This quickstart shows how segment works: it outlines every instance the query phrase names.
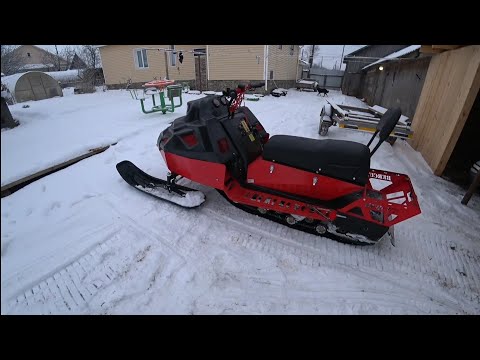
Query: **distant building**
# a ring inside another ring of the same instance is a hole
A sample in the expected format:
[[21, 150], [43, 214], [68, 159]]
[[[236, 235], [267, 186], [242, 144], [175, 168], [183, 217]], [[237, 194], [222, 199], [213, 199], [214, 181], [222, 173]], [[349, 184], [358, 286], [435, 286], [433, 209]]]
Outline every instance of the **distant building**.
[[[293, 87], [297, 78], [299, 45], [99, 45], [106, 84], [110, 87], [122, 87], [128, 82], [137, 86], [154, 79], [170, 78], [180, 83], [188, 83], [191, 89], [219, 91], [228, 87], [236, 87], [239, 83], [258, 82], [267, 82], [267, 92], [276, 87]], [[182, 52], [182, 61], [180, 61], [180, 52]]]
[[342, 84], [342, 94], [354, 96], [365, 100], [368, 105], [379, 105], [386, 108], [398, 106], [406, 117], [413, 118], [428, 68], [431, 56], [427, 54], [420, 54], [420, 45], [368, 45], [345, 56], [346, 67]]
[[18, 56], [18, 60], [21, 64], [17, 72], [25, 72], [33, 70], [40, 71], [59, 71], [66, 70], [68, 66], [67, 61], [61, 57], [47, 51], [35, 45], [22, 45], [12, 51], [14, 56]]

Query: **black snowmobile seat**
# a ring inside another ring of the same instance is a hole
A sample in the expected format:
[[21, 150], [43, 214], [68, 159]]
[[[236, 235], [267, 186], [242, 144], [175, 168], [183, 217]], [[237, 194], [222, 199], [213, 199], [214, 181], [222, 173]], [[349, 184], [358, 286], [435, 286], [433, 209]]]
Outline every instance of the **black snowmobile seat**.
[[280, 135], [272, 136], [264, 147], [263, 159], [304, 170], [339, 179], [360, 184], [365, 185], [368, 180], [368, 176], [370, 168], [370, 152], [368, 147], [363, 144], [350, 141], [340, 140], [319, 140], [294, 136]]

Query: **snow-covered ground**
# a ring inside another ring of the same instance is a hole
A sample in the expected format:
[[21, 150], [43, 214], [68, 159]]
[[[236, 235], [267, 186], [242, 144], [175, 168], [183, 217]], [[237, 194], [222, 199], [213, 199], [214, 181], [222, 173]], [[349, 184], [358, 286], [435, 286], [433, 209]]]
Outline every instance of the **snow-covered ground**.
[[[204, 96], [184, 94], [184, 105], [174, 113], [143, 115], [138, 104], [126, 91], [98, 92], [94, 94], [73, 95], [70, 88], [63, 97], [28, 103], [29, 108], [22, 108], [23, 102], [10, 107], [13, 116], [22, 122], [19, 127], [1, 132], [1, 185], [96, 147], [117, 142], [106, 151], [39, 180], [1, 200], [1, 314], [66, 314], [154, 314], [163, 313], [188, 314], [480, 314], [480, 198], [476, 193], [466, 207], [460, 204], [464, 190], [432, 174], [422, 157], [404, 141], [397, 141], [393, 147], [385, 142], [372, 159], [371, 167], [409, 174], [419, 199], [422, 214], [395, 226], [396, 248], [387, 242], [365, 247], [356, 247], [294, 230], [244, 212], [232, 206], [213, 190], [186, 180], [183, 184], [204, 191], [208, 200], [198, 209], [185, 209], [157, 200], [130, 187], [117, 173], [115, 164], [127, 159], [155, 177], [165, 178], [167, 169], [156, 146], [157, 135], [175, 118], [185, 113], [187, 101]], [[326, 99], [316, 94], [291, 89], [285, 97], [266, 96], [255, 102], [245, 101], [271, 134], [288, 134], [318, 139], [319, 112], [326, 100], [365, 107], [360, 100], [331, 91]], [[369, 134], [331, 127], [327, 138], [368, 142]]]

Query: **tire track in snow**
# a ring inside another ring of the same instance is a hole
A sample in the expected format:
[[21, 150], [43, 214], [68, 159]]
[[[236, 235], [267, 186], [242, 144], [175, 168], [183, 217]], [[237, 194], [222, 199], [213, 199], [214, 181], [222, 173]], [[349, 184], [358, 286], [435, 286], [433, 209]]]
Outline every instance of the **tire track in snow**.
[[125, 234], [129, 229], [125, 228], [115, 234], [104, 242], [98, 245], [89, 252], [81, 256], [52, 275], [38, 283], [6, 304], [5, 314], [51, 314], [74, 313], [83, 313], [88, 307], [88, 303], [99, 291], [112, 283], [120, 275], [125, 264], [121, 260], [113, 261], [104, 261], [113, 246], [122, 247], [122, 237], [129, 239]]
[[[141, 226], [125, 212], [118, 210], [118, 203], [115, 207], [107, 198], [108, 203], [112, 206], [112, 211], [119, 216], [123, 227], [109, 238], [75, 260], [61, 268], [53, 274], [35, 284], [12, 300], [8, 301], [4, 312], [8, 314], [49, 314], [72, 313], [83, 313], [89, 309], [89, 303], [102, 290], [108, 287], [121, 276], [128, 272], [131, 266], [145, 258], [145, 248], [150, 246], [145, 244], [136, 246], [124, 232], [129, 232], [136, 235], [140, 234], [152, 244], [160, 242], [186, 263], [186, 256], [191, 259], [195, 258], [198, 265], [200, 259], [203, 267], [207, 267], [209, 263], [206, 257], [199, 257], [194, 250], [194, 242], [184, 241], [177, 241], [183, 238], [197, 226], [198, 221], [191, 221], [186, 210], [175, 206], [170, 214], [173, 220], [180, 221], [185, 220], [186, 228], [175, 236], [169, 237]], [[126, 262], [115, 258], [114, 248], [119, 249], [126, 240], [133, 249], [131, 260]], [[209, 224], [204, 224], [202, 230], [207, 232]], [[173, 275], [169, 274], [168, 281], [173, 281]], [[31, 297], [36, 293], [37, 297]], [[153, 201], [154, 206], [157, 201]]]
[[[349, 267], [345, 271], [354, 272], [359, 268], [371, 272], [374, 279], [386, 282], [384, 276], [379, 278], [379, 274], [386, 272], [397, 275], [392, 283], [399, 282], [399, 273], [408, 279], [412, 273], [422, 284], [423, 289], [411, 289], [408, 284], [403, 286], [405, 292], [413, 296], [419, 291], [426, 297], [455, 313], [461, 312], [463, 307], [469, 313], [479, 310], [469, 302], [465, 301], [459, 307], [458, 298], [465, 297], [475, 303], [475, 285], [470, 293], [460, 285], [458, 290], [444, 285], [455, 283], [458, 279], [457, 273], [452, 267], [458, 267], [466, 262], [478, 272], [478, 266], [467, 257], [458, 258], [448, 271], [443, 270], [441, 261], [436, 265], [443, 271], [438, 277], [426, 260], [429, 254], [436, 254], [438, 259], [444, 259], [449, 243], [448, 237], [435, 238], [434, 234], [422, 233], [409, 234], [408, 227], [397, 233], [397, 237], [403, 237], [406, 243], [413, 242], [417, 247], [399, 246], [393, 249], [389, 243], [384, 242], [372, 247], [358, 247], [342, 244], [331, 240], [300, 232], [267, 220], [246, 213], [233, 207], [212, 189], [206, 190], [208, 201], [205, 206], [194, 212], [174, 206], [169, 206], [169, 216], [179, 223], [189, 224], [183, 234], [187, 234], [191, 228], [201, 233], [203, 229], [198, 229], [198, 223], [208, 224], [213, 215], [216, 222], [227, 224], [229, 229], [241, 234], [247, 230], [253, 237], [243, 237], [242, 246], [255, 251], [260, 250], [276, 257], [294, 255], [303, 264], [337, 267], [341, 265]], [[173, 239], [167, 236], [161, 238], [190, 261], [202, 267], [209, 265], [210, 258], [204, 256], [201, 251], [197, 251], [197, 242], [183, 239], [181, 232]], [[162, 236], [157, 231], [150, 229], [142, 229], [152, 236]], [[138, 229], [138, 224], [132, 218], [130, 225]], [[207, 219], [199, 220], [202, 213]], [[441, 300], [436, 299], [441, 292]], [[156, 204], [153, 198], [151, 204]], [[428, 308], [423, 311], [428, 313]], [[366, 282], [372, 279], [366, 278]], [[201, 190], [201, 186], [196, 186]]]
[[[132, 258], [128, 260], [111, 261], [114, 249], [126, 245], [118, 238], [125, 238], [132, 244], [125, 232], [129, 232], [148, 240], [148, 244], [160, 243], [196, 269], [203, 270], [211, 268], [212, 255], [202, 250], [203, 243], [213, 241], [208, 228], [228, 225], [225, 238], [230, 244], [257, 252], [263, 252], [281, 261], [294, 261], [302, 266], [341, 270], [350, 276], [361, 279], [365, 283], [374, 281], [396, 291], [388, 292], [376, 289], [364, 291], [338, 289], [334, 283], [322, 287], [322, 303], [333, 304], [340, 299], [337, 292], [342, 291], [342, 296], [355, 302], [357, 309], [379, 307], [382, 311], [405, 312], [405, 308], [416, 313], [474, 313], [479, 311], [478, 305], [471, 305], [478, 297], [478, 256], [460, 247], [452, 256], [452, 263], [445, 267], [442, 261], [448, 254], [450, 242], [447, 235], [435, 233], [435, 238], [426, 231], [410, 232], [409, 227], [399, 227], [396, 235], [403, 240], [395, 249], [385, 242], [369, 248], [341, 244], [332, 240], [300, 232], [242, 211], [232, 206], [214, 191], [207, 191], [209, 199], [205, 206], [195, 211], [161, 203], [148, 197], [142, 197], [145, 211], [141, 214], [131, 215], [121, 198], [114, 195], [105, 197], [114, 212], [119, 216], [123, 229], [87, 253], [43, 281], [33, 286], [8, 304], [6, 313], [78, 313], [91, 312], [90, 303], [100, 291], [108, 287], [133, 266], [137, 255], [144, 256], [146, 243], [135, 245], [130, 250]], [[211, 280], [213, 287], [218, 286], [216, 282], [229, 274], [220, 270], [208, 271], [201, 275]], [[299, 301], [313, 301], [313, 297], [298, 290], [289, 289], [285, 296], [297, 296]], [[157, 227], [147, 228], [139, 224], [138, 216], [164, 222]], [[255, 290], [268, 285], [251, 277], [247, 280], [259, 285], [246, 290], [255, 302]], [[407, 278], [412, 271], [422, 284], [422, 288], [415, 288]], [[217, 306], [222, 311], [228, 310], [224, 302], [229, 300], [220, 298]], [[463, 266], [468, 274], [467, 278], [459, 274], [455, 268]], [[168, 206], [168, 213], [163, 212], [157, 213], [157, 208]], [[471, 301], [458, 302], [460, 295]], [[438, 286], [443, 281], [448, 289]], [[439, 269], [435, 274], [432, 263]], [[345, 310], [356, 312], [352, 307]], [[223, 237], [214, 246], [224, 241]], [[430, 302], [420, 301], [429, 298]]]
[[[375, 270], [379, 272], [402, 273], [408, 278], [413, 273], [424, 285], [428, 285], [429, 297], [435, 298], [439, 291], [444, 292], [444, 300], [453, 309], [464, 308], [466, 312], [480, 312], [479, 297], [480, 290], [477, 280], [480, 276], [479, 262], [474, 260], [476, 256], [468, 251], [457, 251], [454, 257], [447, 253], [451, 243], [447, 234], [440, 229], [434, 233], [429, 233], [422, 230], [412, 232], [408, 226], [396, 227], [396, 237], [409, 246], [404, 246], [397, 241], [397, 248], [392, 248], [388, 242], [383, 242], [370, 247], [360, 247], [338, 243], [332, 240], [302, 233], [268, 220], [245, 213], [224, 201], [226, 205], [221, 204], [217, 200], [214, 207], [206, 207], [201, 210], [210, 214], [219, 221], [229, 223], [239, 231], [245, 231], [248, 227], [248, 232], [257, 236], [243, 239], [241, 246], [258, 250], [258, 244], [251, 245], [251, 241], [259, 243], [259, 238], [269, 238], [286, 246], [282, 253], [289, 252], [299, 256], [299, 261], [308, 263], [308, 254], [313, 253], [317, 256], [316, 260], [318, 264], [327, 264], [352, 266]], [[463, 268], [470, 269], [471, 277], [462, 276], [457, 270]], [[274, 243], [270, 243], [271, 254], [277, 254]], [[447, 257], [450, 261], [448, 265], [444, 264]], [[420, 291], [427, 291], [425, 287]]]

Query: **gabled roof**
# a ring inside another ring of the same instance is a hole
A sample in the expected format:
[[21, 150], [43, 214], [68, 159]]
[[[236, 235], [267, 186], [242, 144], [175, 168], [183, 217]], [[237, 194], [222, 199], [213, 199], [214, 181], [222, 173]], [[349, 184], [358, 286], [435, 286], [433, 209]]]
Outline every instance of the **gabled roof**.
[[354, 55], [368, 47], [372, 46], [370, 45], [366, 45], [350, 53], [344, 55], [347, 56]]
[[14, 50], [15, 52], [24, 46], [31, 46], [42, 52], [51, 56], [57, 57], [61, 60], [65, 62], [66, 62], [66, 60], [60, 56], [52, 53], [42, 48], [35, 45], [21, 45]]
[[364, 70], [374, 65], [403, 56], [407, 55], [419, 49], [420, 49], [420, 45], [411, 45], [398, 51], [392, 53], [362, 68], [362, 70]]

